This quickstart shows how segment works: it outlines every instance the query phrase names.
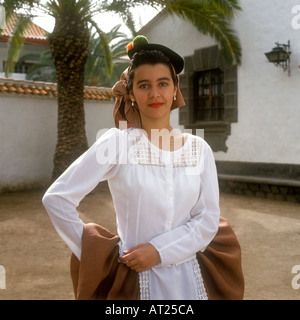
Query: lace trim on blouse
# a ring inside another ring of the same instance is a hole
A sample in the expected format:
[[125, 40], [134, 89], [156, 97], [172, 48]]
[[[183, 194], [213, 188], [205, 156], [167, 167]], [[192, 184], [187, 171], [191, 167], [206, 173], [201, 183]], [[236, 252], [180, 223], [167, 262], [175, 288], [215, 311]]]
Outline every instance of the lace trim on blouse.
[[192, 265], [195, 279], [197, 290], [197, 295], [199, 300], [207, 300], [208, 298], [206, 290], [204, 284], [200, 268], [200, 267], [196, 257], [192, 261]]
[[[192, 261], [191, 259], [193, 274], [194, 276], [197, 293], [197, 299], [200, 300], [207, 300], [208, 298], [207, 294], [203, 280], [199, 264], [196, 257]], [[139, 274], [140, 296], [140, 300], [151, 300], [150, 287], [150, 275], [149, 270], [145, 270], [147, 271], [141, 272]]]
[[147, 271], [140, 272], [139, 275], [140, 294], [140, 300], [151, 300], [150, 291], [150, 277], [149, 270], [145, 270]]
[[129, 142], [130, 140], [129, 157], [130, 163], [132, 163], [147, 166], [151, 166], [166, 167], [172, 162], [173, 168], [180, 167], [198, 167], [201, 160], [202, 149], [202, 141], [193, 136], [189, 136], [188, 139], [192, 139], [190, 148], [185, 145], [189, 143], [187, 139], [184, 146], [180, 149], [173, 152], [169, 152], [160, 150], [156, 147], [151, 146], [151, 144], [144, 136], [144, 140], [142, 135], [138, 135], [130, 133]]

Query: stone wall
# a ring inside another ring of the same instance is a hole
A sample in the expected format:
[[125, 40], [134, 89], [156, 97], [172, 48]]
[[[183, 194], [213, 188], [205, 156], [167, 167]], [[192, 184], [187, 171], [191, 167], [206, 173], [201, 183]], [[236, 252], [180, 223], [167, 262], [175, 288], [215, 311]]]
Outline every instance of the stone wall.
[[271, 184], [259, 183], [245, 182], [221, 179], [219, 179], [220, 192], [237, 194], [238, 195], [243, 195], [252, 196], [269, 199], [275, 200], [288, 201], [300, 203], [300, 187], [287, 186], [275, 185]]

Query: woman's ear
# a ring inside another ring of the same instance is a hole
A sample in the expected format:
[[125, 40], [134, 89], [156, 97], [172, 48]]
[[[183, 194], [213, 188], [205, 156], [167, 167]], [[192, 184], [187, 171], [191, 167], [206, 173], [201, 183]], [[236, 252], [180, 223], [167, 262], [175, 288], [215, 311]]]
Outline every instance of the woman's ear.
[[176, 85], [174, 93], [174, 100], [176, 100], [177, 95], [177, 91], [178, 89]]
[[133, 96], [132, 92], [129, 93], [129, 99], [130, 97], [132, 107], [136, 106], [135, 105], [136, 100], [135, 99], [134, 94]]
[[133, 101], [135, 101], [135, 98], [131, 90], [129, 93], [129, 98]]

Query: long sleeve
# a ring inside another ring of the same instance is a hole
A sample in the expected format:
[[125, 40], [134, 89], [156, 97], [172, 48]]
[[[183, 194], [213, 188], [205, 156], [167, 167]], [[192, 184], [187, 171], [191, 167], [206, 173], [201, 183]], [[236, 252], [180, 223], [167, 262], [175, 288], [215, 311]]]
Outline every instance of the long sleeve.
[[48, 189], [45, 194], [42, 201], [53, 224], [58, 233], [66, 243], [74, 254], [80, 259], [81, 255], [81, 240], [83, 229], [83, 222], [80, 218], [76, 209], [83, 198], [96, 187], [98, 183], [112, 177], [117, 169], [118, 139], [117, 140], [119, 130], [114, 128], [109, 130], [98, 139], [89, 150], [88, 150], [73, 163], [70, 166]]
[[196, 204], [191, 211], [189, 221], [183, 225], [166, 232], [152, 239], [150, 242], [159, 252], [161, 259], [161, 267], [179, 263], [189, 258], [198, 251], [204, 251], [215, 235], [218, 229], [220, 213], [219, 204], [219, 191], [216, 168], [214, 158], [211, 149], [206, 143], [204, 151], [203, 169], [200, 175], [200, 179], [201, 185], [199, 198]]

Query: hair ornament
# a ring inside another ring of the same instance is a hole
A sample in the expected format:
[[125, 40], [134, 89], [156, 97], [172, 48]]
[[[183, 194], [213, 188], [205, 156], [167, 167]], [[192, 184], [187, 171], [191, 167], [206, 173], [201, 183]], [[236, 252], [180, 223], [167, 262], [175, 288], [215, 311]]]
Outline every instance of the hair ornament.
[[175, 70], [176, 74], [178, 74], [183, 70], [184, 66], [184, 59], [178, 54], [171, 49], [167, 47], [160, 44], [156, 44], [150, 43], [146, 37], [142, 35], [139, 35], [134, 38], [132, 42], [127, 45], [127, 53], [130, 59], [132, 59], [135, 53], [142, 51], [153, 51], [151, 50], [161, 51], [164, 55], [168, 57]]
[[135, 37], [132, 42], [130, 42], [127, 46], [127, 52], [134, 48], [137, 49], [140, 47], [141, 47], [148, 44], [149, 43], [148, 39], [144, 36], [143, 35], [139, 35]]

